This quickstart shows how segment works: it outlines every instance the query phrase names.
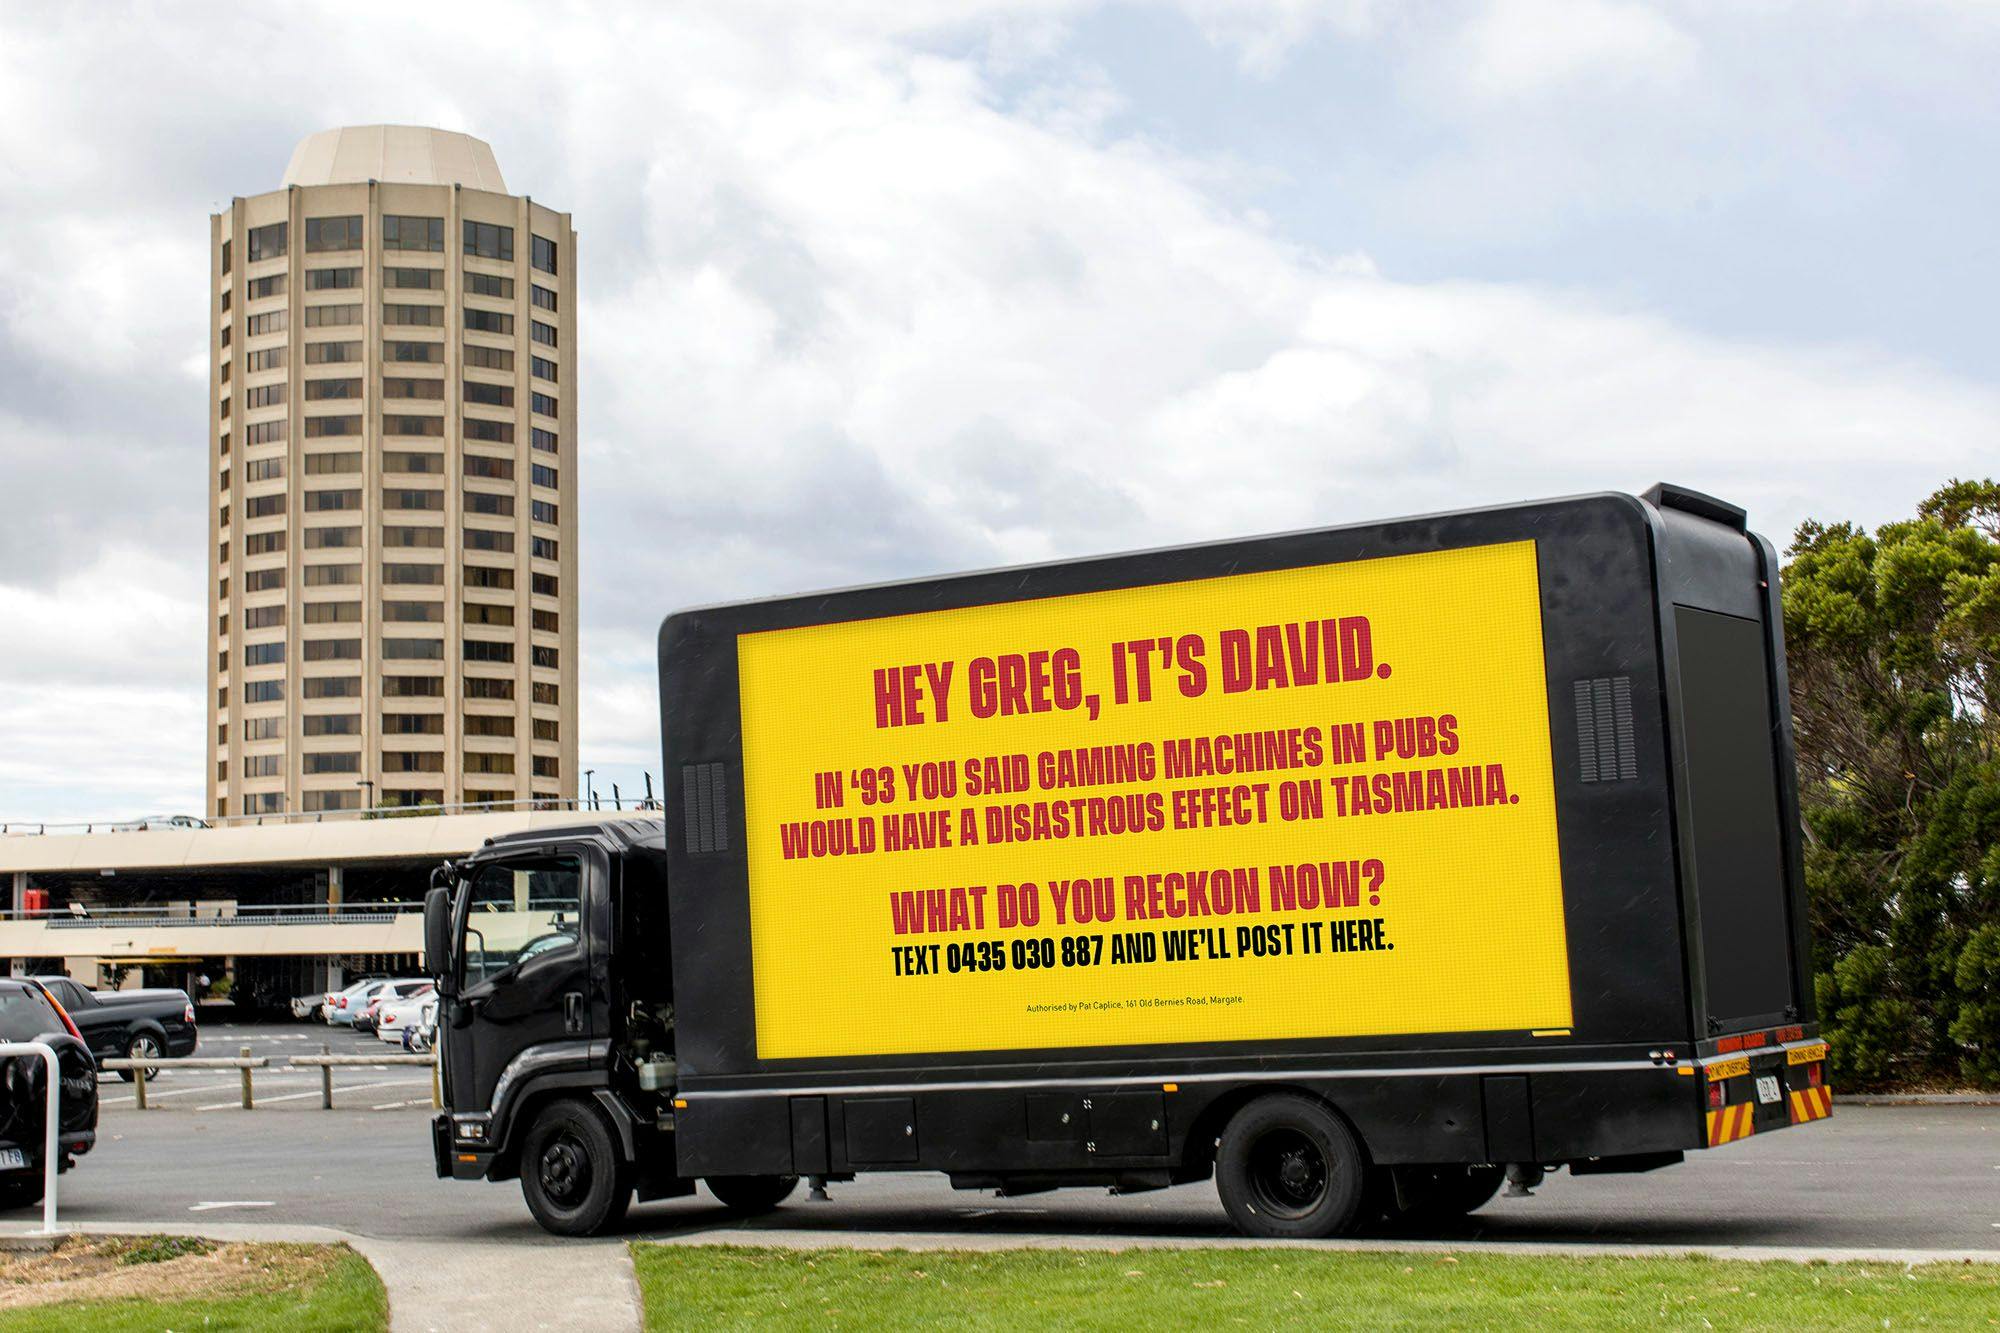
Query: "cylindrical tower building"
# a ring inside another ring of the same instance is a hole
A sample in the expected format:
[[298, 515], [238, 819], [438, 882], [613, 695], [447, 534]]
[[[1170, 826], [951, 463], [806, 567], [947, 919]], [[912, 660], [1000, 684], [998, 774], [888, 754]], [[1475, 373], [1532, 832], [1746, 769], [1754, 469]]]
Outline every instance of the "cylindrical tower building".
[[575, 391], [575, 238], [569, 216], [507, 192], [490, 147], [466, 135], [413, 127], [376, 126], [315, 133], [297, 146], [280, 190], [238, 200], [212, 219], [209, 812], [231, 816], [557, 798], [576, 782]]

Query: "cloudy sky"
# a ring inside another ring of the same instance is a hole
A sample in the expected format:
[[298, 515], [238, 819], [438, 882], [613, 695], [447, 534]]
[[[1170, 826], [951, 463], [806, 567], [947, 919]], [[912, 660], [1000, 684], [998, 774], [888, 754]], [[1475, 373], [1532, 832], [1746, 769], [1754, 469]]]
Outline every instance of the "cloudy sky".
[[1151, 5], [1059, 0], [744, 0], [692, 5], [102, 6], [46, 2], [0, 7], [0, 802], [0, 820], [199, 810], [202, 792], [207, 214], [277, 185], [294, 142], [324, 126], [430, 123], [488, 139], [513, 189], [572, 212], [580, 235], [583, 764], [630, 790], [659, 760], [650, 650], [659, 619], [675, 605], [1673, 479], [1735, 499], [1774, 536], [1808, 516], [1879, 522], [1906, 512], [1942, 479], [2000, 468], [2000, 172], [2000, 11], [1972, 0], [1626, 4], [1611, 0], [1189, 0]]

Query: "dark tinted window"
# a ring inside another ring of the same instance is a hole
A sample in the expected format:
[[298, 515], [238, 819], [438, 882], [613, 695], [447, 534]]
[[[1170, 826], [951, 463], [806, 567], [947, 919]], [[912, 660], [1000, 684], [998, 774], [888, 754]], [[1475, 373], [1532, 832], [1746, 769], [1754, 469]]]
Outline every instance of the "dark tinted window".
[[39, 992], [28, 988], [0, 987], [0, 1038], [9, 1041], [30, 1041], [43, 1034], [65, 1031], [64, 1026], [53, 1008]]

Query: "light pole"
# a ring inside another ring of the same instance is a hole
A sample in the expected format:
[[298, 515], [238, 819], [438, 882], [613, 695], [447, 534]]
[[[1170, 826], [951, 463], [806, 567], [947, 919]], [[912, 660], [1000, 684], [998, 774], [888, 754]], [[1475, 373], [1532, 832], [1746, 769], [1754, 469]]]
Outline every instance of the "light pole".
[[594, 774], [595, 769], [589, 769], [584, 771], [585, 783], [584, 799], [589, 808], [593, 810], [597, 807], [591, 780]]

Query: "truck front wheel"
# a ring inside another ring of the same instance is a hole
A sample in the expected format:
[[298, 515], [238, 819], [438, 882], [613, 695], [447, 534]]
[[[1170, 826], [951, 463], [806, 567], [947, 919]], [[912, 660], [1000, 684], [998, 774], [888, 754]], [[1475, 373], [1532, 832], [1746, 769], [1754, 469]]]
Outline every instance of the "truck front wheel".
[[744, 1216], [757, 1216], [772, 1211], [794, 1191], [798, 1182], [798, 1176], [736, 1176], [732, 1177], [707, 1177], [705, 1182], [709, 1190], [722, 1205], [733, 1213]]
[[558, 1235], [598, 1235], [621, 1220], [630, 1202], [633, 1186], [610, 1127], [593, 1107], [579, 1101], [563, 1099], [542, 1107], [523, 1139], [520, 1171], [524, 1196], [532, 1214], [543, 1228]]
[[1234, 1226], [1247, 1235], [1278, 1238], [1317, 1238], [1347, 1232], [1362, 1218], [1368, 1165], [1359, 1141], [1344, 1121], [1324, 1103], [1298, 1094], [1283, 1093], [1261, 1096], [1238, 1111], [1223, 1131], [1216, 1158], [1217, 1189]]

